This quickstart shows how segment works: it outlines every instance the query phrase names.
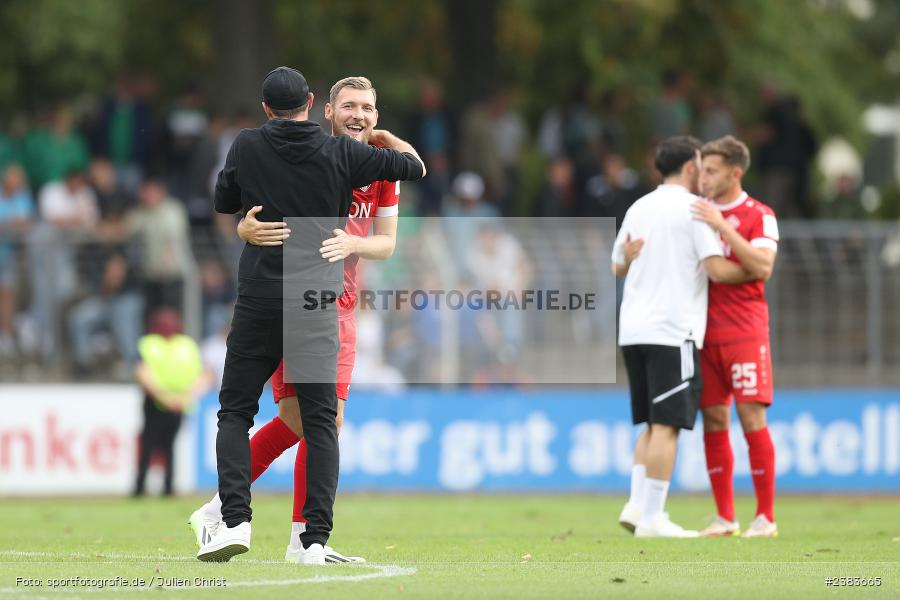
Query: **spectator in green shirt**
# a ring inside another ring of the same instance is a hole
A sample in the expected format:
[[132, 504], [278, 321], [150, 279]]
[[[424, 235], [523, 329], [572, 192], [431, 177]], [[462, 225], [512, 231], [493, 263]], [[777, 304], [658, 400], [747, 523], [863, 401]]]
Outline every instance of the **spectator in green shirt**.
[[40, 189], [45, 183], [62, 180], [66, 174], [74, 170], [85, 170], [89, 162], [89, 154], [87, 144], [80, 134], [73, 130], [71, 114], [67, 109], [59, 109], [54, 113], [51, 127], [38, 127], [28, 132], [23, 141], [23, 163], [34, 190]]

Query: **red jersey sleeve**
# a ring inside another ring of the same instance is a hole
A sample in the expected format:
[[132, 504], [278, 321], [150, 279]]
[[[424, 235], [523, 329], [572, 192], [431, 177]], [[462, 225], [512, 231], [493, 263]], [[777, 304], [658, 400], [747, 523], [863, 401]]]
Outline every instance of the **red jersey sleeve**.
[[779, 240], [779, 234], [777, 220], [773, 211], [769, 207], [762, 204], [757, 201], [756, 204], [755, 218], [749, 233], [748, 240], [753, 247], [767, 248], [776, 251]]
[[381, 181], [380, 186], [375, 213], [375, 217], [384, 217], [397, 215], [399, 211], [400, 184], [399, 180], [395, 182]]

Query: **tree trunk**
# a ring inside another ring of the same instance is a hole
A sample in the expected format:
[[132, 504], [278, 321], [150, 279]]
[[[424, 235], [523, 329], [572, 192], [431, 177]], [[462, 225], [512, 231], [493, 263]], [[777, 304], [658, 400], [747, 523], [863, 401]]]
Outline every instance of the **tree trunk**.
[[457, 106], [464, 107], [485, 97], [497, 83], [498, 65], [497, 37], [499, 0], [445, 0], [444, 4], [447, 15], [448, 31], [454, 63], [453, 68], [453, 80], [454, 84], [450, 90], [452, 99]]
[[274, 53], [274, 11], [273, 0], [218, 0], [215, 4], [213, 19], [216, 69], [209, 96], [219, 110], [229, 114], [246, 111], [258, 111], [261, 98], [261, 84], [264, 74], [279, 65], [271, 64]]

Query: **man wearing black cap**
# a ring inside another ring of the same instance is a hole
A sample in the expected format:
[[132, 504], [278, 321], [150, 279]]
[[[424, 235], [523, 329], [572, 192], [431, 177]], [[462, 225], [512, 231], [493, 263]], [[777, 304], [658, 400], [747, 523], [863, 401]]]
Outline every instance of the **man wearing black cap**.
[[[417, 180], [425, 175], [424, 165], [412, 146], [387, 133], [381, 136], [385, 149], [357, 143], [347, 136], [332, 137], [307, 117], [314, 98], [303, 76], [296, 70], [282, 66], [267, 74], [262, 87], [262, 107], [269, 121], [260, 128], [242, 130], [232, 145], [216, 184], [215, 209], [230, 215], [261, 204], [260, 221], [281, 221], [288, 217], [302, 217], [303, 232], [293, 232], [302, 247], [246, 245], [240, 258], [237, 301], [228, 341], [218, 417], [217, 462], [224, 527], [219, 527], [197, 553], [198, 560], [226, 561], [250, 548], [250, 452], [248, 437], [263, 386], [275, 370], [283, 354], [288, 371], [291, 347], [316, 358], [296, 367], [295, 382], [308, 449], [307, 472], [306, 531], [300, 536], [306, 564], [324, 564], [324, 548], [331, 530], [339, 460], [336, 425], [337, 401], [336, 393], [337, 317], [324, 292], [312, 311], [304, 301], [312, 290], [328, 291], [332, 300], [341, 294], [331, 288], [342, 281], [343, 264], [320, 259], [319, 246], [348, 213], [353, 190], [379, 180]], [[301, 306], [299, 320], [308, 331], [290, 332], [304, 337], [300, 340], [283, 338], [283, 316]], [[304, 285], [285, 285], [285, 276]], [[285, 248], [291, 257], [284, 261]]]

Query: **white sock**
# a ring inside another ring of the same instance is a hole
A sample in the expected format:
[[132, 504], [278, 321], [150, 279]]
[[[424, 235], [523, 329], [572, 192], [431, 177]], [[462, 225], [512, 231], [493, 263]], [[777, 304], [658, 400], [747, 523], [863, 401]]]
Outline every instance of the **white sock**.
[[631, 474], [631, 488], [628, 503], [639, 508], [642, 506], [644, 498], [644, 489], [646, 477], [646, 469], [645, 465], [639, 464], [633, 464]]
[[299, 537], [301, 533], [305, 532], [306, 528], [306, 524], [302, 522], [292, 522], [290, 542], [289, 546], [293, 550], [298, 550], [301, 548], [300, 537]]
[[218, 493], [204, 506], [204, 512], [209, 519], [218, 520], [222, 519], [221, 509], [223, 505]]
[[664, 511], [665, 504], [670, 482], [669, 481], [653, 479], [648, 477], [645, 479], [644, 496], [644, 503], [641, 512], [640, 524], [644, 526], [651, 526], [654, 522]]

